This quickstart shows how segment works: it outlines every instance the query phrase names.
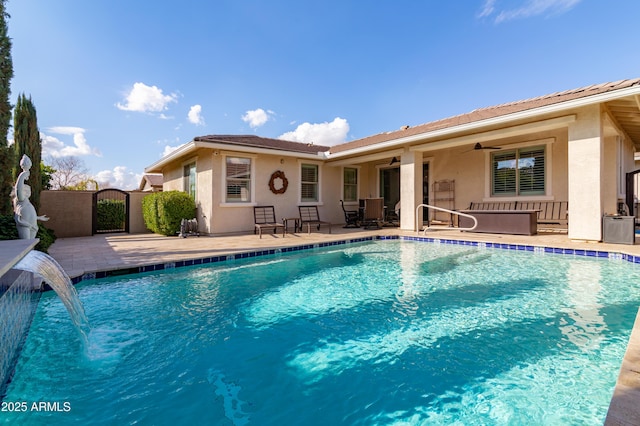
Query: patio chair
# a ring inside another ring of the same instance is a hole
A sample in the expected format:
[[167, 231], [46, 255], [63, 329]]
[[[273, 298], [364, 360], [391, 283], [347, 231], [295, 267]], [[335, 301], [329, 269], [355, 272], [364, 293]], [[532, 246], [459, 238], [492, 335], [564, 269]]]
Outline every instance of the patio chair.
[[366, 230], [372, 227], [379, 229], [384, 221], [384, 198], [366, 198], [364, 205], [364, 211], [363, 224]]
[[277, 222], [275, 218], [275, 213], [274, 206], [255, 206], [254, 209], [254, 234], [257, 232], [262, 239], [262, 229], [273, 229], [273, 233], [275, 234], [280, 227], [283, 231], [283, 238], [285, 235], [286, 230], [284, 224]]
[[360, 228], [360, 214], [359, 210], [349, 210], [345, 209], [343, 200], [340, 200], [345, 219], [346, 224], [343, 228], [351, 228], [349, 227]]
[[308, 233], [310, 233], [311, 226], [315, 225], [319, 231], [322, 224], [329, 227], [329, 233], [331, 233], [331, 224], [332, 223], [320, 220], [317, 206], [299, 206], [300, 222], [301, 230], [306, 224]]

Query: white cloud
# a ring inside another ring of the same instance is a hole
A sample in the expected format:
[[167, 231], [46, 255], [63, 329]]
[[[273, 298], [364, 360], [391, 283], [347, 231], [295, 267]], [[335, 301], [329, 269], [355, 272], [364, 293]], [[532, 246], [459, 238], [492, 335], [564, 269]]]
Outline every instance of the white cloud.
[[509, 7], [499, 7], [502, 5], [496, 0], [485, 0], [481, 12], [477, 15], [482, 18], [486, 17], [495, 16], [494, 21], [499, 23], [515, 19], [527, 18], [543, 14], [552, 15], [565, 13], [579, 4], [582, 0], [521, 0], [520, 6], [513, 6], [513, 2], [509, 3]]
[[165, 145], [163, 152], [161, 156], [164, 157], [168, 155], [172, 152], [181, 147], [184, 144], [176, 146]]
[[201, 114], [202, 113], [202, 109], [201, 105], [197, 104], [192, 106], [191, 107], [188, 113], [188, 121], [196, 125], [205, 125], [204, 119]]
[[64, 142], [56, 137], [41, 132], [42, 146], [43, 156], [48, 155], [55, 158], [61, 157], [94, 155], [99, 157], [103, 156], [97, 148], [93, 148], [88, 144], [84, 134], [86, 130], [80, 127], [59, 126], [46, 129], [50, 133], [66, 136], [73, 136], [73, 145], [68, 145]]
[[250, 125], [251, 128], [256, 128], [261, 126], [265, 124], [274, 114], [274, 112], [270, 110], [266, 111], [261, 108], [254, 110], [250, 110], [246, 112], [246, 114], [242, 116], [242, 120]]
[[177, 95], [175, 94], [165, 95], [161, 89], [155, 86], [148, 86], [140, 82], [135, 82], [129, 93], [125, 95], [124, 103], [117, 103], [116, 105], [120, 110], [139, 112], [160, 112], [167, 109], [169, 103], [177, 101]]
[[115, 188], [127, 190], [137, 189], [138, 188], [142, 178], [142, 174], [137, 174], [127, 170], [126, 166], [117, 166], [110, 170], [103, 170], [96, 174], [95, 179], [98, 183], [100, 189], [109, 188]]
[[349, 125], [346, 119], [336, 117], [332, 122], [328, 122], [312, 124], [307, 122], [300, 124], [294, 131], [288, 132], [278, 137], [279, 139], [307, 143], [313, 143], [319, 145], [331, 146], [345, 142], [349, 129]]
[[497, 0], [486, 0], [482, 10], [478, 15], [478, 17], [485, 17], [489, 16], [493, 13], [494, 9], [495, 1]]

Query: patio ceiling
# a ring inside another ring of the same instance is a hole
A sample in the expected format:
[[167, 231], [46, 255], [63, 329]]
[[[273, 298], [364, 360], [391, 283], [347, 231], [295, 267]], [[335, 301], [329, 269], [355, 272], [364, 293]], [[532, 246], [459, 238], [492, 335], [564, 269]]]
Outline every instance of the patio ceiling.
[[610, 101], [605, 104], [608, 111], [618, 127], [626, 133], [631, 139], [637, 150], [640, 150], [640, 95], [635, 95]]

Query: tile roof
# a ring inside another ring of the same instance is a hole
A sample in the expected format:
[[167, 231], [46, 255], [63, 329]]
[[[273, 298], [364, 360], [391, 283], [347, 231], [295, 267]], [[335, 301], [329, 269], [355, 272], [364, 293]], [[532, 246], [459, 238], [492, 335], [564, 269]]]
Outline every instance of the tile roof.
[[202, 136], [194, 138], [194, 141], [199, 142], [224, 143], [226, 144], [277, 150], [281, 150], [302, 153], [315, 154], [329, 150], [329, 146], [325, 146], [275, 139], [267, 138], [251, 135], [210, 135], [208, 136]]
[[538, 97], [477, 109], [467, 113], [415, 126], [411, 127], [406, 126], [399, 130], [377, 134], [331, 147], [330, 153], [336, 153], [406, 137], [439, 130], [524, 111], [547, 106], [590, 96], [640, 85], [640, 78], [636, 78], [600, 84], [550, 94]]
[[158, 173], [144, 173], [139, 186], [139, 190], [144, 190], [147, 182], [151, 187], [157, 187], [162, 188], [163, 184], [163, 175]]
[[163, 184], [163, 175], [161, 174], [144, 174], [143, 178], [147, 180], [151, 186], [162, 186]]

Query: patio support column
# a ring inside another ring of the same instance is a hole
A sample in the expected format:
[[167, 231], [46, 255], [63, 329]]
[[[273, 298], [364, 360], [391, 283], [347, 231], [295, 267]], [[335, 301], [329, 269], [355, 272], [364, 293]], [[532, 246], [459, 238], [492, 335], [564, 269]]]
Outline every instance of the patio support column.
[[602, 240], [602, 223], [604, 188], [604, 142], [603, 129], [599, 105], [582, 108], [578, 114], [577, 120], [568, 126], [568, 190], [569, 212], [568, 237], [573, 240], [598, 241]]
[[[400, 176], [400, 189], [401, 199], [400, 222], [400, 229], [405, 230], [414, 230], [416, 221], [416, 206], [422, 202], [422, 152], [412, 151], [407, 150], [401, 155]], [[395, 206], [388, 206], [389, 209]]]

